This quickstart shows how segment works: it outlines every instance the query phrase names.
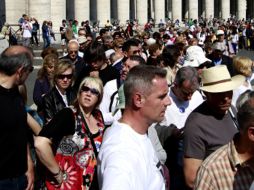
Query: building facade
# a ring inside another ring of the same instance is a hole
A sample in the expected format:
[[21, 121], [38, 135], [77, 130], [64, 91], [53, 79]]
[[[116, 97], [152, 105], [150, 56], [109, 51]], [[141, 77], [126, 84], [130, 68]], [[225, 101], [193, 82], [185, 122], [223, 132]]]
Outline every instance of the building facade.
[[21, 15], [25, 13], [30, 16], [37, 18], [41, 24], [45, 20], [51, 20], [54, 24], [54, 28], [59, 27], [62, 19], [75, 19], [81, 22], [85, 20], [95, 21], [99, 21], [100, 25], [104, 25], [107, 20], [119, 20], [121, 24], [129, 20], [137, 19], [140, 24], [144, 24], [151, 18], [153, 18], [157, 24], [162, 19], [169, 18], [173, 20], [180, 19], [178, 20], [193, 18], [191, 19], [196, 19], [200, 16], [207, 18], [218, 17], [226, 19], [233, 15], [240, 19], [253, 18], [254, 16], [254, 4], [253, 0], [0, 0], [0, 7], [4, 7], [2, 12], [1, 19], [11, 24], [16, 24]]

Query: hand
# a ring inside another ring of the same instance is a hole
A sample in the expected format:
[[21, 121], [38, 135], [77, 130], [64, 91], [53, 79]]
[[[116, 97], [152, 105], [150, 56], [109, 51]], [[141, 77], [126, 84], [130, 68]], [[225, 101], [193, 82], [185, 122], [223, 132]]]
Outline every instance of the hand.
[[61, 169], [58, 174], [53, 177], [56, 179], [57, 185], [61, 186], [61, 185], [63, 181], [63, 172]]
[[32, 166], [30, 162], [30, 164], [28, 163], [29, 166], [30, 165], [29, 167], [28, 165], [28, 168], [27, 172], [25, 174], [27, 178], [28, 183], [27, 186], [26, 190], [33, 190], [34, 188], [34, 174], [33, 163]]

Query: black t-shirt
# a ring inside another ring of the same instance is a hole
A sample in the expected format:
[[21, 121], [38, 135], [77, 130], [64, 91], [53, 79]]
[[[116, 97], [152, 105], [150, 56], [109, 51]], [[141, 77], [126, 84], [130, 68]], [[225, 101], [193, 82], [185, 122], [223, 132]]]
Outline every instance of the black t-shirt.
[[228, 143], [238, 131], [231, 116], [229, 112], [223, 116], [219, 117], [219, 116], [216, 117], [207, 105], [206, 100], [192, 112], [189, 116], [186, 122], [184, 130], [184, 155], [187, 157], [203, 160], [213, 152], [222, 146]]
[[27, 113], [25, 109], [25, 105], [23, 100], [20, 95], [17, 87], [10, 89], [6, 89], [0, 86], [0, 103], [1, 107], [0, 112], [0, 148], [1, 152], [0, 161], [0, 180], [3, 179], [17, 177], [24, 174], [27, 170], [27, 141], [28, 143], [27, 136], [28, 129], [27, 122]]
[[[120, 78], [120, 75], [118, 71], [113, 67], [109, 65], [104, 69], [103, 70], [99, 70], [99, 77], [102, 81], [104, 86], [108, 81], [115, 79]], [[75, 81], [74, 85], [74, 89], [77, 91], [80, 84], [84, 78], [90, 75], [90, 72], [92, 72], [92, 70], [91, 66], [87, 65], [86, 65], [78, 75]]]
[[72, 108], [65, 108], [60, 111], [52, 118], [48, 124], [44, 126], [42, 130], [40, 131], [39, 136], [48, 137], [46, 138], [54, 139], [55, 142], [53, 143], [59, 142], [62, 138], [63, 136], [70, 135], [74, 134], [75, 130], [75, 117], [73, 111], [70, 109]]
[[66, 27], [62, 26], [60, 26], [61, 39], [66, 39], [65, 33], [66, 31]]

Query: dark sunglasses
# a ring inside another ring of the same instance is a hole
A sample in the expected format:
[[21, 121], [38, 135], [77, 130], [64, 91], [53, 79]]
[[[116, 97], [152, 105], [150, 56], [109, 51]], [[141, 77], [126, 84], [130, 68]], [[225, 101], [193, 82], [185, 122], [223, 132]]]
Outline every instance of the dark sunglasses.
[[69, 54], [77, 54], [79, 52], [77, 51], [69, 51]]
[[96, 89], [94, 88], [90, 88], [86, 86], [82, 86], [81, 91], [82, 92], [86, 92], [90, 91], [93, 95], [98, 96], [99, 96], [100, 92]]
[[62, 80], [66, 78], [68, 79], [72, 79], [73, 75], [74, 74], [70, 74], [64, 75], [65, 74], [61, 74], [57, 76], [57, 78]]

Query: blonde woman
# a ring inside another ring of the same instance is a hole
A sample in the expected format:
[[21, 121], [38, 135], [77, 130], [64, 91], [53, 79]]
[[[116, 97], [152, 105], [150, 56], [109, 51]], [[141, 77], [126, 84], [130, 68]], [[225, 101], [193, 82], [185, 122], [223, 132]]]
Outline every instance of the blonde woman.
[[43, 112], [46, 123], [47, 122], [59, 111], [66, 107], [67, 107], [72, 104], [72, 103], [75, 98], [75, 94], [72, 88], [74, 69], [73, 65], [68, 61], [70, 60], [60, 60], [55, 66], [54, 70], [53, 83], [53, 88], [44, 96], [43, 97]]
[[252, 71], [253, 63], [251, 59], [247, 57], [242, 56], [238, 56], [233, 59], [233, 66], [235, 74], [239, 74], [245, 76], [245, 80], [243, 84], [239, 87], [233, 91], [232, 105], [236, 106], [236, 102], [238, 98], [241, 94], [247, 90], [251, 90], [252, 88], [250, 82], [251, 77], [253, 73]]
[[37, 111], [42, 117], [43, 104], [42, 100], [44, 95], [48, 93], [51, 90], [52, 86], [52, 82], [54, 71], [55, 66], [58, 62], [58, 56], [54, 54], [49, 54], [44, 58], [42, 68], [38, 71], [37, 78], [35, 82], [33, 93], [33, 100], [37, 107]]
[[[77, 97], [73, 107], [66, 108], [57, 113], [50, 122], [46, 125], [35, 139], [35, 146], [39, 157], [41, 161], [47, 168], [51, 172], [46, 176], [48, 180], [46, 183], [49, 190], [61, 189], [70, 190], [91, 189], [95, 190], [98, 189], [97, 184], [97, 177], [96, 170], [97, 162], [96, 158], [100, 148], [104, 129], [104, 124], [101, 112], [97, 108], [101, 101], [103, 94], [103, 86], [102, 81], [98, 78], [90, 77], [86, 77], [81, 83], [78, 90]], [[56, 153], [54, 156], [51, 146], [56, 148]]]

